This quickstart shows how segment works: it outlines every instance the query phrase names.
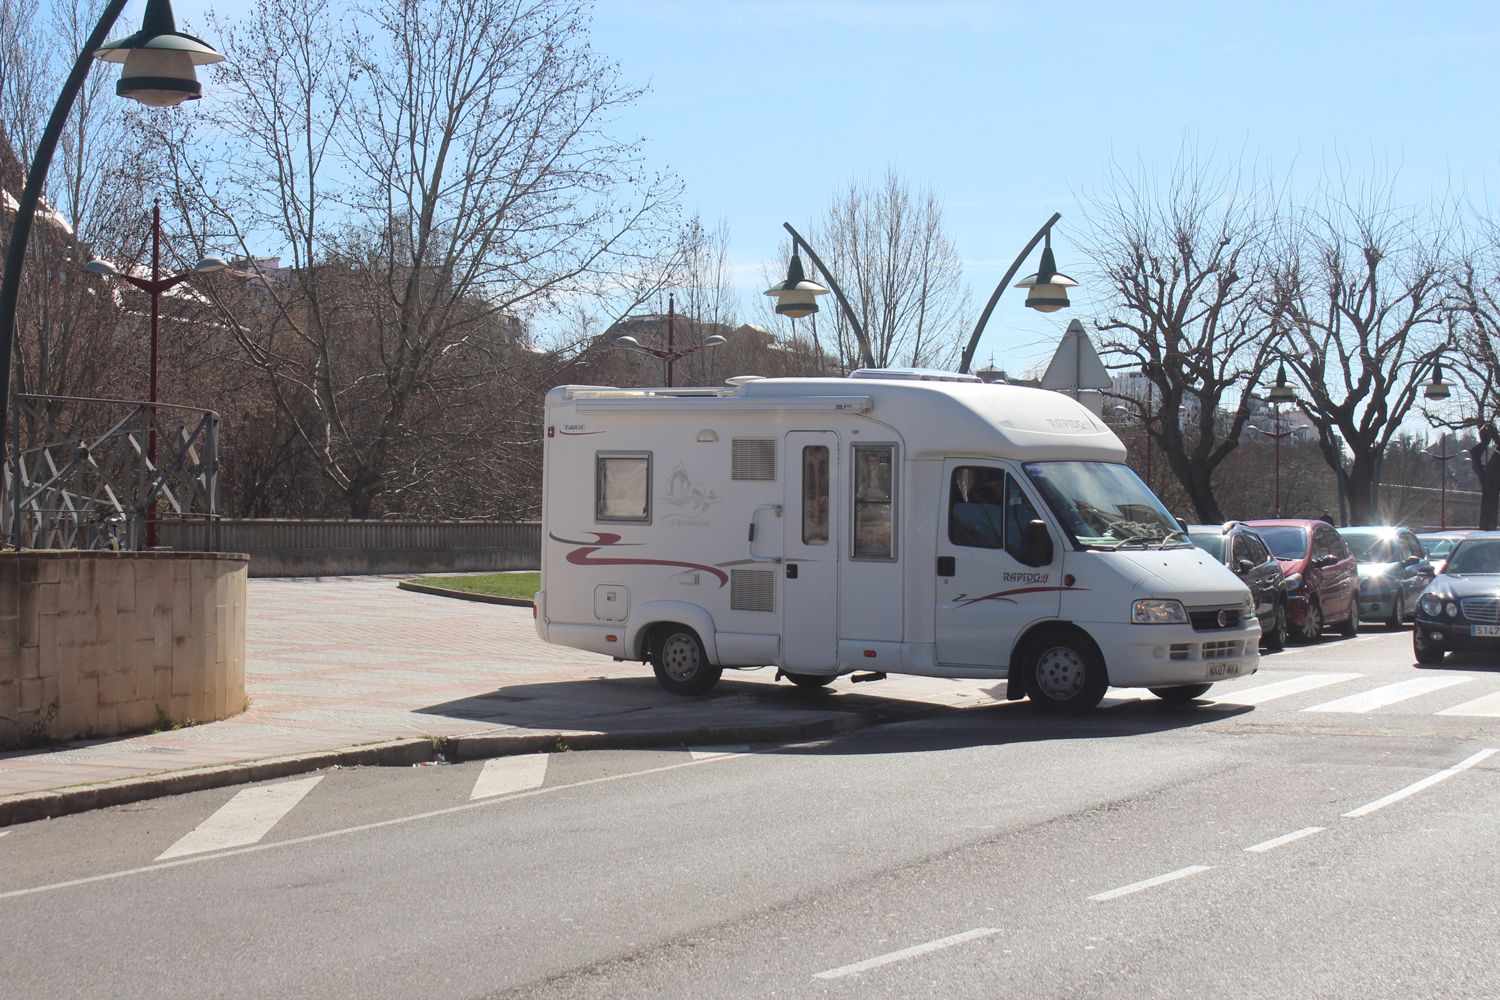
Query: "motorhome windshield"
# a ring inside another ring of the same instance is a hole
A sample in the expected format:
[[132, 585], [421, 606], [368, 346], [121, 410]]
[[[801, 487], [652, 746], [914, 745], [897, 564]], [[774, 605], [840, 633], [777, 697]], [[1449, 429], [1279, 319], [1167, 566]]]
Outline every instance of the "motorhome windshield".
[[1129, 467], [1123, 465], [1091, 462], [1044, 462], [1025, 464], [1025, 470], [1075, 544], [1084, 549], [1116, 549], [1130, 547], [1184, 547], [1192, 543], [1157, 498]]

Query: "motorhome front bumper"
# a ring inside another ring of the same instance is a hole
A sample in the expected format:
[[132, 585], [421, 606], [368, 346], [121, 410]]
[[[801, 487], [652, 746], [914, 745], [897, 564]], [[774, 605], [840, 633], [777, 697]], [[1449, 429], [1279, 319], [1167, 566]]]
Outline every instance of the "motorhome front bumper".
[[1243, 627], [1208, 632], [1195, 630], [1188, 626], [1117, 624], [1085, 625], [1104, 653], [1111, 685], [1144, 687], [1222, 681], [1248, 675], [1258, 670], [1261, 627], [1252, 615]]

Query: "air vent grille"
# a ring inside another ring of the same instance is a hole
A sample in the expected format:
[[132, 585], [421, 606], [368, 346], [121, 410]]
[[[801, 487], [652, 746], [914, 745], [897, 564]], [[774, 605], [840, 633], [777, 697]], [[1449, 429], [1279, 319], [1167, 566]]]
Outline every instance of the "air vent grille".
[[732, 443], [732, 480], [771, 481], [776, 480], [776, 439], [734, 439]]
[[732, 569], [731, 574], [731, 609], [736, 610], [766, 612], [775, 612], [775, 596], [774, 592], [775, 572], [770, 570], [750, 570]]

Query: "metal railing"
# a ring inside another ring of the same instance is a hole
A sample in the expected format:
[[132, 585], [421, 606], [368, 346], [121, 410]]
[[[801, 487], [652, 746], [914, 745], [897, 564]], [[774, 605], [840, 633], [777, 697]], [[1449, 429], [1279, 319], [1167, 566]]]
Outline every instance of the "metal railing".
[[[187, 522], [193, 525], [193, 548], [216, 551], [219, 414], [198, 408], [124, 400], [18, 394], [11, 397], [9, 453], [0, 487], [0, 533], [15, 548], [83, 549], [140, 549], [145, 545], [147, 520]], [[157, 465], [147, 459], [153, 434], [157, 443]]]

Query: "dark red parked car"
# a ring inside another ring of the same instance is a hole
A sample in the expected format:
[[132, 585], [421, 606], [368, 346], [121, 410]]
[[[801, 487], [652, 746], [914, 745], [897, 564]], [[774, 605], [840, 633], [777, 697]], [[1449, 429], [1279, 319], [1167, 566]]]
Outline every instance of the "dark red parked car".
[[1356, 636], [1359, 625], [1358, 604], [1359, 598], [1357, 562], [1345, 541], [1331, 524], [1321, 520], [1275, 519], [1245, 522], [1259, 534], [1281, 565], [1287, 581], [1287, 610], [1293, 636], [1301, 642], [1318, 642], [1325, 625], [1336, 625], [1344, 636]]

